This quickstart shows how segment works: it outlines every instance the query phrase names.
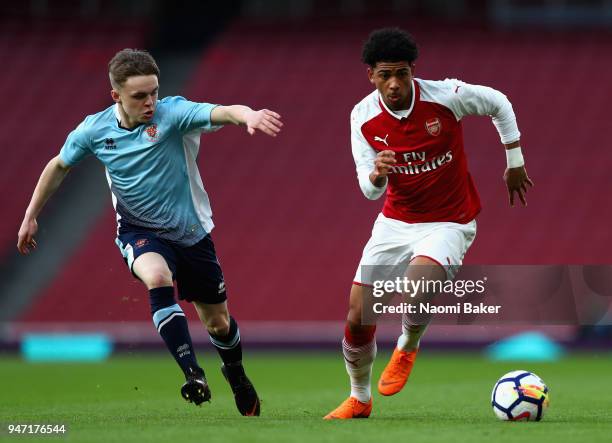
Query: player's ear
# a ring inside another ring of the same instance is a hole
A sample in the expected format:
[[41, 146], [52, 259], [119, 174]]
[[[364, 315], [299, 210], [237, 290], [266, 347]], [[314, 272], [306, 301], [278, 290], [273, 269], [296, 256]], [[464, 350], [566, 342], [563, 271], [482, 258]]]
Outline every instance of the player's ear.
[[374, 72], [371, 66], [367, 68], [367, 73], [369, 81], [373, 84], [374, 84]]
[[114, 102], [119, 103], [121, 102], [120, 95], [115, 89], [112, 89], [111, 92], [111, 96]]
[[415, 72], [416, 66], [414, 62], [413, 62], [409, 64], [412, 76], [414, 76]]

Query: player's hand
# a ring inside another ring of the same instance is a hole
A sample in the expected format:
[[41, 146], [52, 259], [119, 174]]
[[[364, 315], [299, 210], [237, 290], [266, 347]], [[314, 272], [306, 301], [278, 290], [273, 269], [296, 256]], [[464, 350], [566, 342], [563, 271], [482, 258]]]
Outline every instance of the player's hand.
[[526, 195], [528, 188], [534, 185], [532, 181], [528, 176], [525, 167], [521, 165], [521, 167], [506, 169], [503, 177], [507, 187], [510, 205], [512, 207], [514, 206], [515, 192], [523, 205], [523, 206], [527, 206]]
[[38, 246], [33, 236], [37, 233], [38, 227], [37, 222], [35, 218], [31, 218], [26, 216], [23, 221], [18, 233], [18, 239], [17, 248], [21, 254], [27, 255], [34, 249]]
[[392, 166], [396, 164], [397, 162], [395, 158], [395, 152], [391, 150], [385, 150], [378, 153], [375, 160], [373, 175], [375, 179], [387, 177]]
[[275, 137], [280, 131], [283, 125], [283, 124], [280, 120], [281, 116], [277, 113], [267, 109], [263, 109], [258, 111], [248, 111], [245, 117], [245, 121], [247, 128], [247, 130], [250, 135], [254, 135], [257, 130], [261, 131], [270, 136]]

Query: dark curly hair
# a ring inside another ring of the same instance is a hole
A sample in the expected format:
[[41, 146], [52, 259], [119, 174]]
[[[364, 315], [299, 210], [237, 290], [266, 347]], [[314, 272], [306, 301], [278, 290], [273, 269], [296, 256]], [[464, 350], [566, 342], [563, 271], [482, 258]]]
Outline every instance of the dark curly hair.
[[418, 48], [412, 36], [406, 32], [398, 28], [382, 28], [372, 32], [363, 47], [362, 56], [362, 61], [366, 64], [373, 68], [376, 66], [377, 62], [396, 62], [405, 61], [411, 63], [417, 59], [418, 55]]

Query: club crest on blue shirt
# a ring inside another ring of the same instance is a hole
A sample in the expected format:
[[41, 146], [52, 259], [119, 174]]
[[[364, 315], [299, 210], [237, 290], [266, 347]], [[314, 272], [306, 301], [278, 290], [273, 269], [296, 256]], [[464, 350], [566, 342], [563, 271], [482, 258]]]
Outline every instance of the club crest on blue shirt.
[[153, 125], [148, 126], [145, 130], [146, 133], [150, 142], [155, 142], [159, 140], [159, 135], [158, 131], [157, 126], [156, 124], [151, 124]]

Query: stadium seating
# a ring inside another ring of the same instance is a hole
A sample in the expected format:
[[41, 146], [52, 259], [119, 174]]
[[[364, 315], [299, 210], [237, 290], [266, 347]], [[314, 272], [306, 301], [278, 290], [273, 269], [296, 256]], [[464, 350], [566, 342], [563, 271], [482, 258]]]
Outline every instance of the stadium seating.
[[[267, 27], [236, 22], [203, 53], [198, 67], [192, 74], [184, 95], [193, 100], [227, 104], [245, 103], [257, 108], [266, 107], [282, 113], [285, 131], [276, 139], [259, 134], [250, 138], [242, 128], [229, 127], [203, 137], [199, 160], [204, 184], [210, 194], [217, 227], [213, 234], [225, 273], [232, 311], [238, 319], [257, 321], [343, 320], [346, 310], [348, 293], [360, 255], [382, 201], [369, 202], [359, 192], [349, 143], [349, 114], [353, 106], [372, 89], [359, 58], [361, 43], [376, 23], [358, 23], [343, 28], [320, 23]], [[605, 141], [608, 95], [603, 92], [612, 73], [612, 61], [601, 56], [612, 51], [612, 36], [585, 32], [559, 33], [492, 31], [483, 29], [418, 26], [412, 28], [423, 53], [417, 64], [417, 77], [432, 79], [456, 77], [468, 82], [489, 85], [509, 95], [518, 117], [528, 169], [536, 187], [528, 194], [529, 206], [509, 208], [502, 178], [506, 160], [497, 135], [488, 118], [465, 118], [464, 130], [469, 164], [483, 202], [476, 241], [466, 258], [466, 263], [505, 264], [602, 263], [609, 259], [609, 234], [605, 220], [612, 218], [612, 206], [607, 202], [610, 180], [607, 172], [612, 155]], [[39, 72], [25, 96], [15, 90], [9, 92], [19, 108], [1, 123], [4, 135], [20, 131], [24, 121], [36, 121], [23, 139], [11, 139], [10, 151], [27, 150], [31, 155], [13, 155], [1, 166], [4, 185], [19, 176], [26, 185], [3, 204], [11, 217], [20, 215], [40, 167], [58, 148], [66, 132], [87, 112], [101, 108], [106, 89], [103, 66], [108, 52], [118, 40], [95, 34], [84, 40], [99, 49], [92, 56], [81, 39], [77, 46], [67, 37], [59, 37], [51, 54], [43, 53], [44, 74]], [[149, 321], [145, 290], [127, 274], [113, 241], [114, 227], [110, 210], [58, 276], [21, 320], [27, 321]], [[35, 67], [41, 51], [40, 43], [30, 43], [31, 49], [20, 55], [10, 77], [12, 81]], [[74, 70], [63, 72], [62, 65], [75, 57], [84, 57]], [[76, 86], [79, 92], [78, 106], [70, 107], [76, 98], [68, 97]], [[5, 44], [0, 55], [11, 53]]]
[[142, 44], [143, 25], [133, 24], [129, 27], [121, 24], [107, 25], [68, 21], [29, 23], [26, 27], [19, 21], [1, 21], [0, 26], [0, 60], [4, 60], [0, 75], [5, 112], [0, 122], [0, 132], [3, 136], [3, 160], [0, 164], [0, 205], [2, 209], [0, 236], [0, 253], [14, 250], [18, 229], [33, 189], [45, 164], [58, 153], [66, 138], [67, 134], [81, 122], [87, 114], [95, 113], [111, 103], [105, 65], [115, 52], [125, 46]]

